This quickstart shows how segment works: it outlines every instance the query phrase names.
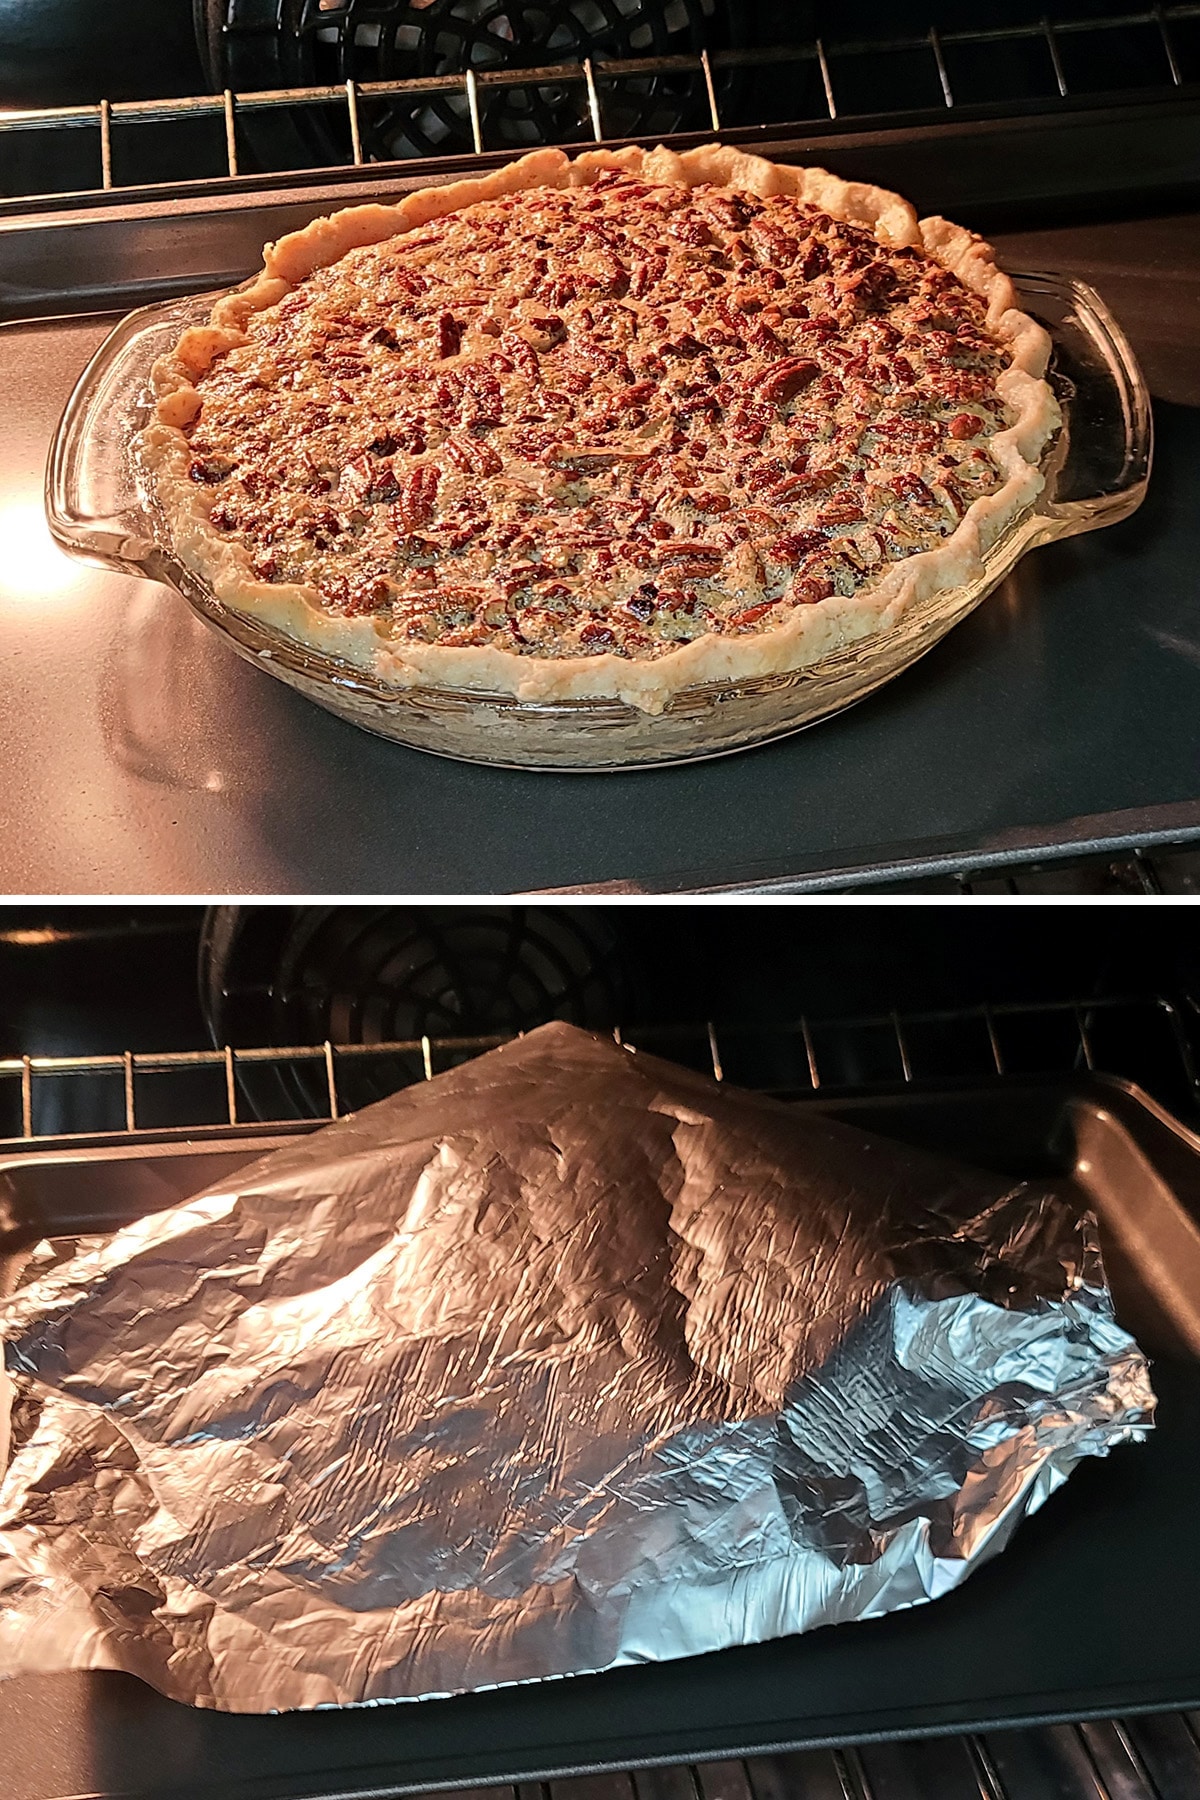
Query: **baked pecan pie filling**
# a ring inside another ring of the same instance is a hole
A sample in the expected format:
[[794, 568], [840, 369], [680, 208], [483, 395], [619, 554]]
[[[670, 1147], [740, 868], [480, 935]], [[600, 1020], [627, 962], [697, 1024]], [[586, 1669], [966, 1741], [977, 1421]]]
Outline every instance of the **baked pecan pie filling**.
[[188, 431], [191, 479], [211, 500], [211, 528], [247, 551], [259, 582], [307, 586], [332, 617], [370, 617], [381, 637], [451, 646], [491, 645], [525, 657], [619, 656], [652, 660], [696, 637], [760, 634], [834, 595], [851, 596], [893, 564], [948, 539], [974, 501], [1004, 485], [989, 442], [1013, 423], [996, 387], [1011, 357], [987, 326], [987, 303], [937, 260], [791, 197], [642, 181], [614, 171], [583, 187], [537, 187], [482, 201], [369, 247], [351, 250], [248, 319], [244, 338], [195, 382], [203, 405]]

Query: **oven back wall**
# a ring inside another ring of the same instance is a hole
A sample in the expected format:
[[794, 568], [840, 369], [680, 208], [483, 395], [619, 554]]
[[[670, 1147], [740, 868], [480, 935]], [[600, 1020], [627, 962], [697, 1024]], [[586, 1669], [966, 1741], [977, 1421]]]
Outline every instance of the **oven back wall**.
[[[687, 1020], [769, 1025], [807, 1015], [822, 1017], [1113, 996], [1200, 992], [1200, 928], [1190, 908], [1156, 909], [1152, 917], [1108, 907], [808, 906], [684, 905], [571, 908], [581, 942], [591, 938], [599, 961], [612, 960], [587, 1023], [633, 1026]], [[196, 983], [205, 909], [192, 906], [50, 907], [25, 904], [0, 908], [0, 1055], [199, 1048], [210, 1041]], [[436, 931], [475, 912], [465, 907], [397, 908], [390, 935], [385, 908], [322, 909], [265, 905], [234, 909], [248, 956], [234, 965], [238, 984], [266, 994], [317, 912], [342, 920], [339, 941], [350, 942], [371, 926], [370, 947], [354, 966], [364, 995], [385, 981], [394, 943], [422, 916]], [[236, 1026], [250, 1015], [233, 1003], [223, 1010], [235, 1044], [272, 1040]], [[336, 973], [305, 968], [305, 979], [332, 992], [347, 985], [345, 964]], [[493, 906], [520, 936], [528, 908]], [[533, 996], [544, 1009], [512, 1027], [557, 1015], [544, 994]]]

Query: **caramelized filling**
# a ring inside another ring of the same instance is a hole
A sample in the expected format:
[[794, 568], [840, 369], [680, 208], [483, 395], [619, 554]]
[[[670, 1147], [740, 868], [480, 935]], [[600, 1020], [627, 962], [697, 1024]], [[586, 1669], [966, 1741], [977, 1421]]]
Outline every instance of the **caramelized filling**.
[[787, 197], [761, 198], [720, 187], [653, 185], [611, 173], [585, 189], [537, 189], [481, 203], [376, 246], [350, 252], [248, 323], [249, 342], [225, 355], [199, 383], [203, 406], [191, 431], [191, 477], [210, 495], [213, 528], [246, 547], [262, 582], [311, 585], [333, 615], [371, 615], [382, 635], [551, 657], [609, 653], [651, 659], [698, 635], [769, 631], [796, 609], [855, 591], [890, 564], [946, 539], [974, 499], [1002, 485], [988, 441], [1011, 422], [995, 390], [1008, 355], [987, 330], [985, 304], [936, 261]]

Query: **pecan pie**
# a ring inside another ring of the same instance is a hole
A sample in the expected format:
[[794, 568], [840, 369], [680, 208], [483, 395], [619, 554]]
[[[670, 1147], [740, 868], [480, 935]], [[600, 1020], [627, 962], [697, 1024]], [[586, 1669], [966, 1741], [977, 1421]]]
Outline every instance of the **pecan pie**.
[[881, 190], [714, 146], [694, 151], [536, 152], [496, 173], [337, 213], [269, 246], [258, 279], [222, 301], [155, 367], [156, 412], [141, 449], [179, 554], [226, 604], [397, 685], [470, 688], [530, 699], [609, 696], [655, 712], [685, 686], [792, 670], [892, 626], [917, 599], [976, 580], [987, 546], [1034, 503], [1044, 481], [1036, 466], [1060, 419], [1044, 374], [1049, 345], [978, 238]]

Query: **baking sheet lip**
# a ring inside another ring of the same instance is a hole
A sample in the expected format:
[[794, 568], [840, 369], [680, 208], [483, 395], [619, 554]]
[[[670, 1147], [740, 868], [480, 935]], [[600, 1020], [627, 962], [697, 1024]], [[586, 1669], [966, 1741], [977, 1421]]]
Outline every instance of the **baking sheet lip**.
[[[997, 1732], [1200, 1709], [1200, 1675], [1193, 1683], [1172, 1685], [1167, 1698], [1130, 1699], [1128, 1687], [1101, 1691], [1108, 1696], [1083, 1706], [1070, 1706], [1071, 1690], [1062, 1691], [1063, 1705], [1009, 1711], [999, 1719], [978, 1709], [983, 1702], [934, 1704], [917, 1709], [924, 1722], [914, 1723], [911, 1710], [870, 1728], [855, 1714], [830, 1714], [814, 1723], [820, 1728], [797, 1737], [759, 1736], [734, 1745], [698, 1742], [700, 1734], [692, 1736], [692, 1748], [595, 1758], [536, 1761], [494, 1753], [483, 1756], [471, 1775], [448, 1776], [439, 1772], [440, 1759], [424, 1759], [421, 1773], [410, 1780], [372, 1781], [370, 1776], [388, 1766], [378, 1762], [350, 1772], [352, 1780], [329, 1785], [327, 1771], [318, 1771], [318, 1785], [306, 1786], [303, 1776], [271, 1774], [221, 1786], [221, 1800], [396, 1800], [412, 1794], [468, 1791], [480, 1788], [618, 1774], [628, 1771], [734, 1761], [814, 1750]], [[60, 1800], [216, 1800], [212, 1786], [190, 1784], [165, 1790], [145, 1787], [96, 1790], [85, 1795], [62, 1796]], [[1046, 1694], [1003, 1696], [1003, 1701], [1046, 1701]], [[258, 1715], [286, 1722], [297, 1714]], [[84, 1671], [85, 1677], [118, 1673], [113, 1671]], [[360, 1709], [325, 1709], [333, 1715]], [[120, 1681], [137, 1681], [137, 1677], [118, 1675]]]
[[[913, 1725], [910, 1713], [890, 1724], [839, 1730], [838, 1723], [861, 1715], [835, 1714], [820, 1722], [826, 1729], [791, 1738], [766, 1737], [731, 1746], [723, 1744], [715, 1751], [701, 1747], [689, 1754], [681, 1752], [513, 1768], [511, 1783], [554, 1780], [715, 1761], [727, 1762], [820, 1749], [962, 1735], [1110, 1719], [1117, 1710], [1122, 1717], [1195, 1710], [1200, 1704], [1200, 1675], [1191, 1686], [1180, 1684], [1174, 1698], [1128, 1702], [1125, 1689], [1112, 1688], [1112, 1703], [1100, 1702], [1084, 1707], [1062, 1706], [1008, 1714], [1001, 1720], [970, 1710], [965, 1703], [927, 1706], [921, 1711], [944, 1714], [940, 1720]], [[478, 1773], [473, 1777], [438, 1781], [435, 1790], [428, 1779], [389, 1788], [337, 1788], [304, 1795], [302, 1800], [363, 1800], [430, 1791], [454, 1791], [507, 1781], [508, 1777]], [[1017, 1698], [1045, 1701], [1046, 1695], [1028, 1695]], [[253, 1788], [247, 1790], [245, 1800], [255, 1800]], [[227, 1800], [242, 1800], [235, 1791]]]
[[133, 1137], [124, 1132], [61, 1133], [32, 1139], [0, 1139], [0, 1177], [10, 1168], [23, 1165], [49, 1153], [60, 1163], [139, 1160], [145, 1155], [182, 1158], [210, 1147], [216, 1149], [263, 1143], [273, 1149], [275, 1139], [290, 1138], [334, 1121], [326, 1118], [316, 1120], [235, 1122], [232, 1126], [221, 1124], [158, 1129], [148, 1128]]
[[[975, 874], [1081, 855], [1099, 855], [1200, 841], [1200, 795], [1195, 800], [1166, 802], [1107, 813], [1078, 815], [1060, 824], [1012, 827], [990, 836], [908, 841], [847, 851], [840, 862], [822, 867], [815, 856], [807, 867], [795, 865], [755, 877], [752, 864], [722, 880], [713, 880], [709, 871], [697, 869], [671, 871], [654, 878], [618, 878], [600, 882], [512, 890], [514, 899], [583, 894], [643, 896], [657, 894], [779, 894], [834, 891], [871, 886], [911, 876]], [[759, 753], [769, 753], [771, 745], [758, 746]], [[953, 848], [934, 848], [949, 843]]]
[[[1192, 1685], [1179, 1685], [1176, 1698], [1129, 1702], [1120, 1696], [1129, 1691], [1113, 1686], [1113, 1703], [1100, 1702], [1084, 1707], [1064, 1706], [1013, 1713], [1000, 1721], [969, 1709], [966, 1703], [925, 1706], [922, 1712], [943, 1714], [943, 1719], [914, 1726], [910, 1714], [872, 1729], [861, 1725], [848, 1731], [837, 1729], [839, 1721], [861, 1718], [859, 1714], [833, 1714], [818, 1723], [827, 1728], [789, 1739], [765, 1735], [734, 1746], [722, 1744], [715, 1756], [701, 1747], [691, 1753], [671, 1753], [512, 1768], [511, 1783], [562, 1779], [713, 1761], [736, 1761], [816, 1749], [961, 1735], [1007, 1729], [1021, 1729], [1112, 1718], [1115, 1706], [1123, 1716], [1194, 1710], [1200, 1705], [1200, 1678]], [[489, 1772], [481, 1784], [480, 1776], [444, 1781], [438, 1777], [438, 1790], [431, 1790], [428, 1780], [388, 1788], [337, 1788], [303, 1796], [303, 1800], [373, 1800], [376, 1795], [463, 1790], [508, 1779]], [[1046, 1695], [1021, 1695], [1017, 1699], [1046, 1700]], [[245, 1800], [253, 1800], [254, 1789], [249, 1789]]]

